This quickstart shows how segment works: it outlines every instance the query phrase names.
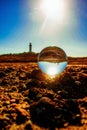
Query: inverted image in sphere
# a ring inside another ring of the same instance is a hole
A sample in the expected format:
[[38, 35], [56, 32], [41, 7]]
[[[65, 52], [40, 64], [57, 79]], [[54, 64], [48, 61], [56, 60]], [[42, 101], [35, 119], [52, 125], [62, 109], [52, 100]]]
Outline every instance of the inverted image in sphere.
[[50, 46], [45, 48], [40, 52], [38, 59], [38, 63], [39, 67], [41, 70], [43, 72], [47, 74], [53, 76], [51, 75], [55, 75], [59, 74], [66, 68], [67, 64], [67, 56], [65, 52], [61, 48], [54, 46]]

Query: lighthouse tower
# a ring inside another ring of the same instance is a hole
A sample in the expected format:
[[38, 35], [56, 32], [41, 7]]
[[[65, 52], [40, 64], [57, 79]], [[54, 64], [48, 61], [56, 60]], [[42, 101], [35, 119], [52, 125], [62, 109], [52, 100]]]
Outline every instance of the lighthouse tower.
[[32, 52], [32, 43], [29, 43], [29, 52]]

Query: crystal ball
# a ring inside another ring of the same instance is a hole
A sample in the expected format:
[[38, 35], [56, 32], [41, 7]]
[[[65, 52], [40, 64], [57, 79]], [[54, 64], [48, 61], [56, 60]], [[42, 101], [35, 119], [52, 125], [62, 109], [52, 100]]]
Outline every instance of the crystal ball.
[[39, 53], [38, 60], [38, 65], [42, 72], [48, 75], [53, 76], [61, 73], [66, 68], [67, 64], [67, 59], [68, 59], [66, 54], [63, 49], [60, 48], [55, 46], [50, 46], [45, 48]]

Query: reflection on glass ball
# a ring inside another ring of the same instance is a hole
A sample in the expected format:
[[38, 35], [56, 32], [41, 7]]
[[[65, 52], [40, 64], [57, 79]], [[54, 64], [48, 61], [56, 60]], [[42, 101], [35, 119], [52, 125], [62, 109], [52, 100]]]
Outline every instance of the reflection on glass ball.
[[66, 68], [67, 64], [67, 58], [66, 54], [61, 48], [54, 46], [50, 46], [48, 47], [43, 49], [40, 53], [38, 57], [38, 62], [39, 68], [40, 68], [43, 73], [44, 71], [44, 73], [49, 75], [52, 76], [59, 74]]

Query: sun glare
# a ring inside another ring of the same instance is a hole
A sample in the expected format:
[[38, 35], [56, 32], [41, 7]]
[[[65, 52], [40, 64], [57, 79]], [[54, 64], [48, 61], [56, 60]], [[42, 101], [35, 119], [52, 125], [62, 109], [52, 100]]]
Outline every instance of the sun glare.
[[49, 66], [47, 73], [48, 75], [53, 76], [57, 74], [57, 68], [54, 66]]
[[63, 20], [65, 15], [65, 9], [66, 11], [65, 7], [66, 8], [65, 4], [66, 6], [65, 1], [66, 0], [42, 0], [40, 5], [40, 9], [44, 16], [49, 20], [62, 21]]

